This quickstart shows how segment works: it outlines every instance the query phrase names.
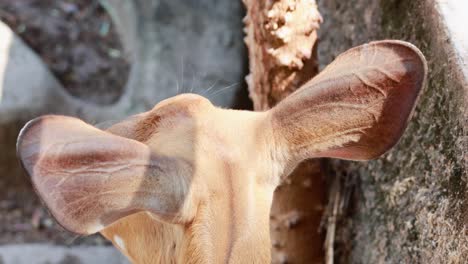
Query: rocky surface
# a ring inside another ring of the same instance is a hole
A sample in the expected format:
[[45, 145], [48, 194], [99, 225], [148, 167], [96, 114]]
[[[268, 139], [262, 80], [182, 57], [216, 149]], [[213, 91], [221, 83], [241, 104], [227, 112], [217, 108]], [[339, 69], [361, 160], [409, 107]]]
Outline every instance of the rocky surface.
[[[458, 1], [439, 1], [355, 0], [349, 1], [321, 0], [318, 6], [324, 18], [324, 22], [319, 33], [319, 60], [323, 66], [330, 62], [336, 55], [353, 46], [373, 40], [390, 38], [406, 40], [418, 46], [425, 55], [429, 66], [429, 78], [414, 115], [401, 141], [395, 148], [380, 159], [366, 163], [334, 162], [335, 173], [340, 176], [345, 190], [340, 209], [341, 217], [337, 225], [337, 234], [335, 246], [335, 256], [339, 263], [462, 263], [468, 259], [467, 208], [468, 179], [467, 174], [467, 81], [464, 73], [467, 68], [459, 48], [459, 36], [454, 35], [443, 9]], [[452, 13], [452, 19], [457, 17]]]
[[129, 263], [124, 256], [120, 254], [117, 250], [111, 247], [85, 247], [83, 246], [70, 248], [45, 244], [40, 245], [36, 244], [28, 244], [26, 245], [16, 245], [0, 246], [0, 263], [5, 264], [18, 264], [23, 263], [46, 264], [99, 264], [103, 263], [116, 264], [127, 264]]
[[109, 16], [101, 6], [97, 0], [81, 0], [67, 1], [45, 0], [30, 0], [18, 1], [0, 0], [0, 20], [4, 21], [30, 47], [40, 56], [42, 60], [57, 78], [66, 90], [73, 95], [95, 103], [108, 104], [115, 102], [121, 94], [128, 76], [129, 68], [129, 63], [123, 54], [122, 45]]

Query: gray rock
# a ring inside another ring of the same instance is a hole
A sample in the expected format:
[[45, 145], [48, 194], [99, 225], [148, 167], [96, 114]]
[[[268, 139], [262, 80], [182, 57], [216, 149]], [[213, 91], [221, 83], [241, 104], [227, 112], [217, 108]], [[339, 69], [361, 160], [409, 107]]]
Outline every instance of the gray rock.
[[118, 102], [109, 106], [99, 106], [71, 97], [61, 86], [36, 54], [4, 24], [0, 22], [0, 99], [0, 124], [10, 123], [17, 120], [25, 120], [44, 113], [52, 113], [74, 115], [92, 122], [96, 122], [123, 117], [133, 113], [147, 110], [162, 100], [183, 92], [199, 93], [209, 98], [217, 105], [225, 107], [241, 107], [246, 105], [246, 92], [244, 81], [247, 69], [245, 65], [246, 56], [242, 30], [242, 3], [238, 1], [217, 1], [213, 0], [195, 1], [188, 0], [166, 1], [142, 0], [133, 1], [111, 0], [102, 0], [109, 11], [123, 40], [124, 45], [132, 61], [132, 68], [124, 93]]
[[100, 264], [104, 263], [115, 264], [125, 264], [129, 263], [128, 260], [113, 247], [96, 246], [90, 247], [67, 247], [42, 244], [22, 244], [18, 245], [14, 245], [0, 246], [0, 263], [3, 264]]
[[55, 100], [57, 97], [66, 96], [65, 92], [52, 74], [46, 67], [38, 56], [28, 47], [4, 24], [0, 21], [0, 121], [0, 125], [21, 119], [28, 118], [39, 113], [50, 112], [60, 107]]
[[246, 52], [243, 41], [242, 21], [243, 11], [241, 1], [195, 0], [138, 0], [134, 1], [116, 0], [100, 0], [104, 5], [111, 15], [123, 40], [124, 46], [134, 62], [126, 91], [133, 94], [133, 99], [137, 108], [145, 108], [152, 107], [156, 102], [182, 92], [190, 92], [202, 94], [209, 98], [217, 105], [228, 107], [239, 106], [242, 93], [246, 97], [244, 78], [247, 73], [246, 60]]
[[6, 178], [19, 178], [20, 170], [15, 158], [15, 141], [20, 127], [28, 120], [43, 114], [49, 113], [76, 116], [94, 124], [109, 120], [118, 120], [135, 113], [148, 110], [161, 100], [185, 92], [199, 93], [211, 99], [216, 106], [244, 108], [249, 106], [244, 79], [247, 70], [245, 49], [243, 41], [242, 24], [243, 11], [241, 1], [193, 0], [137, 0], [133, 1], [119, 0], [101, 0], [111, 15], [131, 60], [131, 72], [123, 94], [115, 104], [102, 106], [83, 101], [67, 93], [35, 53], [4, 24], [0, 22], [0, 142], [3, 153], [0, 158], [0, 175]]
[[[465, 263], [468, 258], [468, 237], [466, 233], [466, 215], [468, 187], [467, 158], [468, 102], [468, 33], [466, 26], [467, 1], [448, 0], [444, 1], [426, 0], [401, 1], [397, 0], [355, 0], [346, 1], [324, 0], [318, 2], [325, 21], [320, 30], [319, 57], [322, 65], [328, 64], [336, 55], [353, 46], [377, 39], [400, 39], [408, 41], [418, 46], [427, 58], [429, 70], [427, 84], [422, 94], [413, 117], [399, 144], [380, 159], [364, 163], [334, 162], [339, 172], [345, 171], [343, 197], [352, 197], [342, 203], [349, 204], [353, 214], [344, 209], [336, 226], [335, 255], [337, 263]], [[357, 184], [352, 191], [348, 188]]]

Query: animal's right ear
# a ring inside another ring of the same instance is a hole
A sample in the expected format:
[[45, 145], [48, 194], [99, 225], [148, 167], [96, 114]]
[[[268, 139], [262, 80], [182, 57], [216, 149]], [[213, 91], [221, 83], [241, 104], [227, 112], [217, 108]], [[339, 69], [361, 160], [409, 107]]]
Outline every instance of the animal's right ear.
[[378, 157], [396, 144], [406, 127], [425, 80], [427, 69], [426, 62], [422, 54], [415, 46], [401, 41], [390, 40], [374, 42], [351, 49], [338, 57], [317, 76], [269, 111], [273, 126], [273, 132], [285, 163], [296, 164], [304, 159], [318, 157], [328, 157], [357, 160], [366, 160]]
[[186, 203], [191, 174], [191, 166], [188, 162], [175, 158], [159, 155], [140, 142], [111, 134], [96, 128], [76, 118], [61, 116], [45, 116], [30, 121], [21, 131], [17, 144], [17, 152], [23, 166], [31, 178], [34, 187], [52, 214], [63, 227], [75, 233], [88, 234], [100, 231], [106, 226], [123, 217], [139, 211], [148, 211], [162, 220], [175, 221], [181, 216], [181, 209]]

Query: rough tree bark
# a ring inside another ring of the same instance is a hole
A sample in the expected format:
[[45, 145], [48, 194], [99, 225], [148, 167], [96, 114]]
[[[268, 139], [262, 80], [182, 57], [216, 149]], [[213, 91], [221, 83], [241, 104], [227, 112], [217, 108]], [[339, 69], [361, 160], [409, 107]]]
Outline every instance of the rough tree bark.
[[[247, 10], [247, 14], [244, 20], [246, 36], [245, 41], [248, 47], [249, 53], [250, 74], [246, 78], [249, 88], [250, 96], [254, 103], [254, 109], [260, 111], [265, 110], [273, 106], [318, 73], [318, 66], [316, 54], [317, 30], [322, 20], [314, 0], [301, 0], [297, 1], [287, 0], [270, 1], [266, 0], [244, 0]], [[279, 187], [275, 193], [271, 214], [272, 259], [273, 263], [321, 263], [323, 259], [323, 235], [319, 232], [319, 228], [325, 201], [325, 180], [320, 160], [306, 162], [300, 165], [283, 185]]]

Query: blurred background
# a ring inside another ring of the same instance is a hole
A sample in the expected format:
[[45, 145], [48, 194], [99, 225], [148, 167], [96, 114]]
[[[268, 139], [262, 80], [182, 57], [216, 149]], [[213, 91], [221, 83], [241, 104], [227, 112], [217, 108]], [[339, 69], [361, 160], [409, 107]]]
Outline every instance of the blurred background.
[[[34, 1], [28, 0], [22, 1], [0, 0], [0, 20], [10, 27], [31, 49], [35, 51], [57, 79], [70, 94], [96, 103], [109, 104], [118, 100], [129, 74], [129, 60], [124, 54], [123, 48], [109, 15], [97, 1], [90, 0], [76, 1]], [[69, 245], [79, 244], [100, 245], [108, 243], [99, 236], [85, 237], [79, 237], [64, 231], [52, 220], [30, 187], [28, 180], [21, 172], [15, 175], [2, 175], [0, 183], [0, 244], [36, 242], [48, 242]]]
[[242, 36], [242, 19], [244, 12], [241, 1], [151, 1], [45, 0], [0, 0], [0, 69], [3, 73], [0, 79], [0, 185], [0, 248], [0, 263], [125, 263], [124, 259], [99, 235], [83, 237], [65, 231], [53, 220], [36, 195], [15, 157], [14, 144], [19, 128], [29, 119], [44, 113], [68, 114], [80, 117], [103, 128], [131, 114], [147, 110], [161, 100], [180, 93], [189, 92], [204, 94], [219, 106], [239, 108], [251, 108], [244, 79], [247, 72], [247, 58]]

